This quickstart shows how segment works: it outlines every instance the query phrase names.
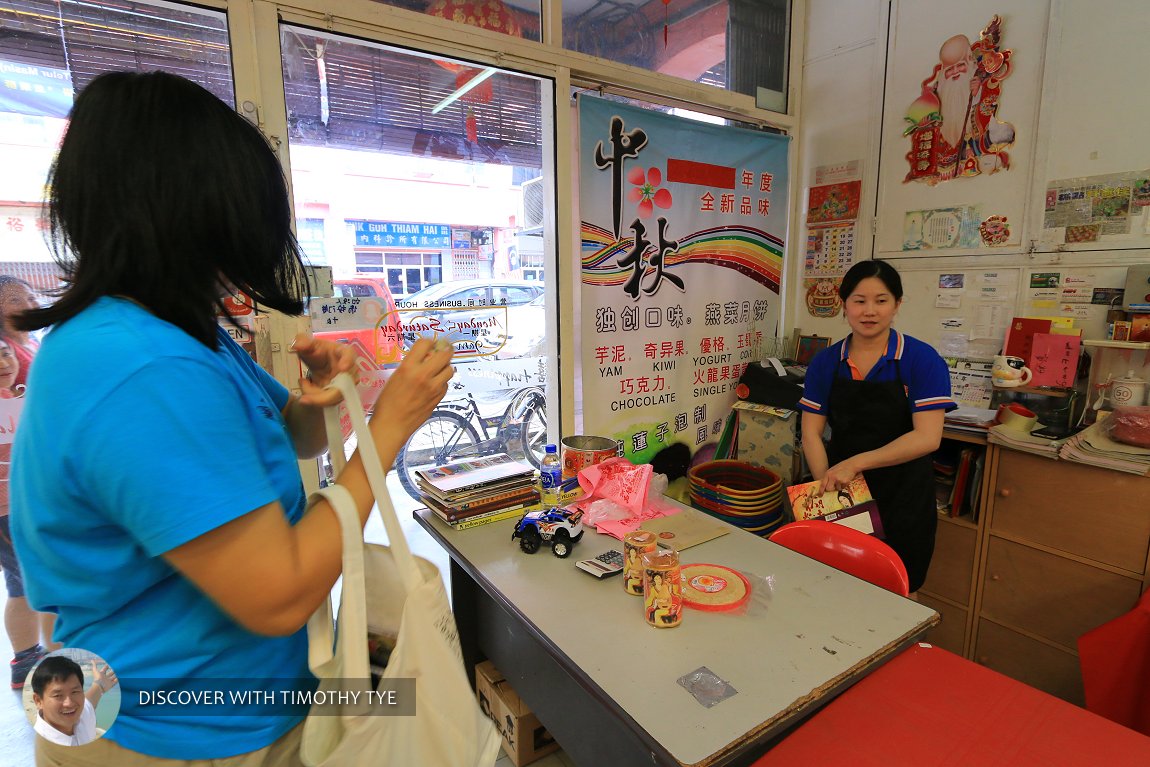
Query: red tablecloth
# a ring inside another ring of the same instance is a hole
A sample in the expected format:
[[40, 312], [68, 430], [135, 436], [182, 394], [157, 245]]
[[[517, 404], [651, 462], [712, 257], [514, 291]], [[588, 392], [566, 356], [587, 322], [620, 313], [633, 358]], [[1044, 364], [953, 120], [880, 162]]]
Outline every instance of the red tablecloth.
[[947, 651], [927, 645], [915, 645], [843, 693], [756, 762], [753, 767], [833, 766], [874, 767], [1081, 767], [1088, 765], [1150, 765], [1150, 738]]

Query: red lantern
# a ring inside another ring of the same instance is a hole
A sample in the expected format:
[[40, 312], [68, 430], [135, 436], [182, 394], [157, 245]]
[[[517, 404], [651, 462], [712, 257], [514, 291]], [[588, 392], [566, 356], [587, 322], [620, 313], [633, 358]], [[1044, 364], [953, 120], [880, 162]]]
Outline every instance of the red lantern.
[[[522, 28], [516, 15], [500, 0], [433, 0], [426, 10], [429, 15], [517, 37], [522, 37]], [[456, 73], [456, 89], [461, 88], [474, 77], [479, 74], [480, 70], [456, 63], [436, 60], [436, 63], [449, 71]], [[493, 94], [492, 85], [486, 80], [464, 96], [462, 100], [485, 104], [491, 100]]]
[[[516, 14], [507, 8], [501, 0], [432, 0], [426, 11], [429, 15], [522, 38], [522, 29]], [[479, 75], [482, 70], [457, 63], [436, 60], [437, 64], [456, 75], [455, 86], [457, 90]], [[493, 89], [490, 79], [486, 79], [461, 97], [461, 101], [474, 104], [490, 102], [493, 97]], [[476, 143], [478, 139], [477, 121], [473, 107], [468, 107], [465, 119], [465, 131], [469, 142]]]

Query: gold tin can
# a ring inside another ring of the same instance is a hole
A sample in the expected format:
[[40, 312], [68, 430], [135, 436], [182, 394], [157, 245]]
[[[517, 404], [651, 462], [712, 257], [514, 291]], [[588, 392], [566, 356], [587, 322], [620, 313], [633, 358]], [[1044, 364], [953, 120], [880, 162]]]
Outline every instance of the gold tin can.
[[624, 559], [623, 582], [624, 590], [630, 595], [643, 596], [643, 571], [642, 558], [645, 553], [655, 551], [657, 547], [657, 537], [654, 533], [639, 529], [624, 535]]
[[678, 553], [668, 549], [657, 549], [642, 556], [644, 571], [643, 593], [645, 617], [650, 625], [660, 628], [668, 628], [677, 626], [681, 623], [683, 607], [681, 572]]

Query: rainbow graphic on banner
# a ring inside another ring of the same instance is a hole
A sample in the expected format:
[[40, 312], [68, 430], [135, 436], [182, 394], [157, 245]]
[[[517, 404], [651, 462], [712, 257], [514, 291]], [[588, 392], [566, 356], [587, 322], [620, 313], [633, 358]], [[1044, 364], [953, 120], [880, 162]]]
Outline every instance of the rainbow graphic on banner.
[[[780, 291], [784, 246], [783, 241], [761, 230], [739, 226], [726, 226], [702, 230], [680, 238], [677, 251], [666, 256], [665, 269], [670, 271], [683, 264], [708, 264], [721, 268], [735, 270], [776, 293]], [[618, 260], [628, 252], [635, 241], [631, 238], [614, 239], [612, 233], [603, 227], [584, 221], [581, 230], [582, 254], [581, 259], [582, 281], [586, 285], [609, 286], [622, 286], [633, 273], [632, 267], [619, 267]]]

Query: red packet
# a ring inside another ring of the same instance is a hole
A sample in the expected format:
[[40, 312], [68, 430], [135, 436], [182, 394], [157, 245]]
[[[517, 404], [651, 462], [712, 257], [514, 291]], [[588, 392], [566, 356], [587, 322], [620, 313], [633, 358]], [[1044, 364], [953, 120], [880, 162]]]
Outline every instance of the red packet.
[[1030, 386], [1040, 386], [1069, 388], [1073, 386], [1076, 378], [1081, 340], [1080, 336], [1042, 333], [1033, 335], [1032, 351], [1029, 360], [1029, 366], [1033, 374]]
[[1011, 322], [1005, 341], [1004, 355], [1020, 357], [1026, 361], [1027, 366], [1033, 367], [1031, 363], [1031, 355], [1033, 351], [1033, 339], [1036, 334], [1049, 334], [1052, 322], [1048, 319], [1021, 317], [1014, 317]]

